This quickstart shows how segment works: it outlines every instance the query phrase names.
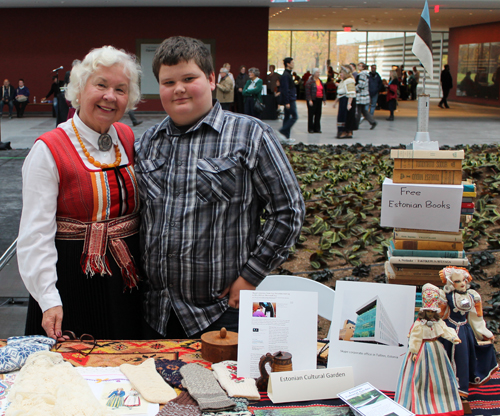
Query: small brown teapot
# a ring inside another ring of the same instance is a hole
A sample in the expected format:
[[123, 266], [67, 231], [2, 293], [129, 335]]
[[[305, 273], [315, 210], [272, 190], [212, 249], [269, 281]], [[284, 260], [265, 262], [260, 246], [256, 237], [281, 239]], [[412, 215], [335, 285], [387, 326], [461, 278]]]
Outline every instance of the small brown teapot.
[[274, 354], [267, 353], [266, 355], [262, 356], [259, 362], [259, 370], [261, 376], [257, 379], [256, 384], [259, 391], [267, 391], [269, 379], [269, 375], [265, 367], [266, 363], [270, 363], [272, 372], [292, 371], [292, 357], [291, 353], [279, 351]]

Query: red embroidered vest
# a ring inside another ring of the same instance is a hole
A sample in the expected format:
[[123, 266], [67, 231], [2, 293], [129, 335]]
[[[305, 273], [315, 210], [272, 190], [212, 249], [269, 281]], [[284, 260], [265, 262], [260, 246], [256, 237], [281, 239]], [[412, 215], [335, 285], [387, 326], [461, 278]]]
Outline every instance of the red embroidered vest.
[[137, 184], [133, 167], [134, 155], [133, 149], [134, 137], [132, 130], [123, 123], [114, 123], [119, 138], [125, 150], [129, 161], [127, 165], [109, 169], [92, 171], [86, 167], [70, 139], [62, 129], [57, 128], [43, 135], [36, 140], [41, 140], [49, 147], [57, 166], [60, 180], [57, 207], [57, 217], [71, 218], [83, 222], [93, 222], [111, 219], [138, 212], [139, 208], [139, 197], [137, 189]]

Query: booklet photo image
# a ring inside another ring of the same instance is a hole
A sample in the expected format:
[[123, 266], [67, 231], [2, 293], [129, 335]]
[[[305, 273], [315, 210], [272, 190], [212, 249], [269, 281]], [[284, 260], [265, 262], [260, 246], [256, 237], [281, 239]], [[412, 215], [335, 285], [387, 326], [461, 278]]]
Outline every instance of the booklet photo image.
[[408, 334], [414, 320], [415, 300], [415, 286], [409, 286], [359, 282], [338, 281], [336, 285], [336, 291], [331, 332], [332, 336], [328, 361], [328, 367], [352, 366], [355, 384], [370, 382], [377, 388], [394, 391], [396, 387], [399, 371], [408, 347]]

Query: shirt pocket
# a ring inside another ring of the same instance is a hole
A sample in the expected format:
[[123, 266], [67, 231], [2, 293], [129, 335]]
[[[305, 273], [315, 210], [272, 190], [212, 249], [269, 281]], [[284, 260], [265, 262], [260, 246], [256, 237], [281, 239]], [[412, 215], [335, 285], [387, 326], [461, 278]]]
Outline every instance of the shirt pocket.
[[237, 162], [235, 157], [228, 157], [224, 158], [206, 158], [198, 160], [197, 165], [197, 200], [204, 202], [229, 202], [235, 193], [236, 185], [236, 174]]
[[135, 170], [141, 178], [141, 183], [148, 199], [154, 200], [161, 194], [164, 187], [164, 182], [165, 174], [163, 168], [167, 159], [152, 159], [150, 160], [142, 160], [136, 163]]

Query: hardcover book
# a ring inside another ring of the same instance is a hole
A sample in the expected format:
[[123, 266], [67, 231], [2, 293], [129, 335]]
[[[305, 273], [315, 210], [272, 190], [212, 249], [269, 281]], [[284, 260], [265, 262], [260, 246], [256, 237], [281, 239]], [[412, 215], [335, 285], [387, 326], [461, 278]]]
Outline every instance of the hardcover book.
[[418, 230], [397, 228], [394, 231], [394, 239], [409, 240], [439, 241], [458, 242], [462, 242], [462, 232], [446, 232], [426, 230]]
[[463, 250], [463, 242], [435, 241], [409, 240], [394, 239], [394, 246], [396, 249], [419, 250], [438, 250], [447, 251], [449, 250], [454, 251]]
[[446, 184], [457, 185], [461, 184], [462, 178], [462, 170], [436, 170], [396, 169], [393, 170], [393, 183], [406, 183], [429, 184]]
[[437, 170], [462, 170], [462, 164], [461, 160], [447, 159], [394, 159], [394, 169], [404, 169]]
[[430, 250], [415, 250], [395, 249], [393, 241], [391, 241], [388, 251], [388, 256], [407, 257], [427, 257], [450, 258], [466, 258], [466, 254], [464, 250], [460, 251], [452, 251]]
[[469, 262], [467, 258], [450, 258], [428, 257], [410, 257], [412, 256], [404, 257], [396, 256], [392, 256], [388, 259], [391, 265], [397, 265], [401, 266], [408, 265], [429, 265], [446, 267], [447, 266], [469, 267]]
[[458, 159], [456, 160], [464, 159], [464, 150], [451, 151], [449, 150], [413, 150], [395, 149], [391, 149], [391, 159], [403, 158], [424, 159]]

